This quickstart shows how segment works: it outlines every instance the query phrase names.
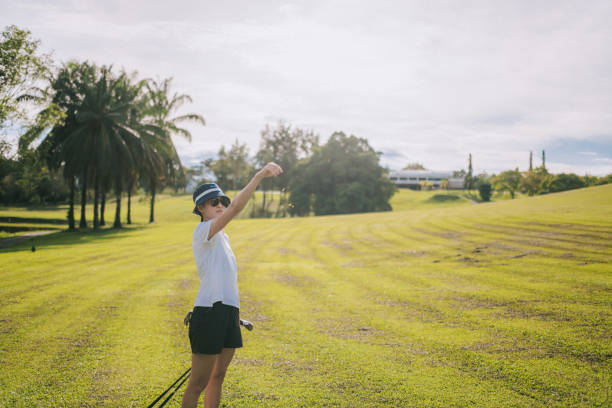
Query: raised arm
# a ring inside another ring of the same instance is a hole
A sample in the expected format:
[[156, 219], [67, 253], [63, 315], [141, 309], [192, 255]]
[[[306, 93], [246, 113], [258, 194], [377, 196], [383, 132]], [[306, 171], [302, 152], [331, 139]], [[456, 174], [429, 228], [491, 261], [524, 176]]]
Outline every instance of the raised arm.
[[220, 231], [237, 215], [241, 212], [248, 202], [251, 196], [263, 179], [267, 177], [274, 177], [282, 173], [283, 171], [281, 167], [275, 163], [270, 162], [257, 172], [251, 180], [236, 196], [232, 201], [230, 205], [224, 213], [218, 217], [214, 218], [211, 224], [208, 239], [211, 239], [216, 233]]

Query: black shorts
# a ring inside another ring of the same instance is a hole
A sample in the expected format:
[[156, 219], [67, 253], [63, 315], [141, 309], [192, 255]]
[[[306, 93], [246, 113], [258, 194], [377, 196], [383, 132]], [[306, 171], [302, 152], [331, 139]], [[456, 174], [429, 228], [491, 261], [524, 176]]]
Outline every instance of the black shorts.
[[189, 325], [189, 336], [192, 352], [195, 354], [220, 354], [223, 348], [238, 348], [242, 347], [242, 338], [239, 323], [239, 309], [235, 307], [216, 302], [212, 307], [206, 307], [196, 306], [193, 310]]

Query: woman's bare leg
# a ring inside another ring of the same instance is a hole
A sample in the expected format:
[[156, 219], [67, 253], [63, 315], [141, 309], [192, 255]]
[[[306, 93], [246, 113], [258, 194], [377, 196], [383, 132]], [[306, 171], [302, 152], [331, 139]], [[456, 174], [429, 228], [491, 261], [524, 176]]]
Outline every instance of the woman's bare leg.
[[228, 367], [233, 357], [235, 350], [234, 348], [224, 348], [221, 353], [217, 356], [215, 364], [207, 384], [205, 393], [204, 404], [205, 408], [218, 408], [219, 406], [224, 378]]
[[182, 408], [197, 408], [197, 405], [200, 394], [204, 391], [209, 380], [217, 359], [219, 355], [211, 354], [192, 354], [192, 367], [189, 381], [183, 396], [182, 404]]

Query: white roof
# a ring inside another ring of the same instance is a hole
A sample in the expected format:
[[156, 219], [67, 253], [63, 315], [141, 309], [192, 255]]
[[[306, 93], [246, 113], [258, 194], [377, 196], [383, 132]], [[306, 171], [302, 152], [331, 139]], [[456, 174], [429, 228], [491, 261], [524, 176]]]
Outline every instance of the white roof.
[[448, 178], [452, 178], [454, 172], [450, 171], [445, 171], [423, 170], [403, 170], [401, 171], [391, 171], [389, 176], [410, 177], [433, 177]]

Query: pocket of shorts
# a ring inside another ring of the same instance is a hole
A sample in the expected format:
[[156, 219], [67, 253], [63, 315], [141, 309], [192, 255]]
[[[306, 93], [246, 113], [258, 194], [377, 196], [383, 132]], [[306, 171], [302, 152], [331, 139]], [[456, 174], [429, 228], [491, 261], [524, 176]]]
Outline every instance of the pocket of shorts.
[[198, 307], [193, 309], [194, 310], [189, 323], [189, 329], [191, 332], [192, 327], [196, 327], [204, 323], [204, 322], [210, 314], [212, 307]]

